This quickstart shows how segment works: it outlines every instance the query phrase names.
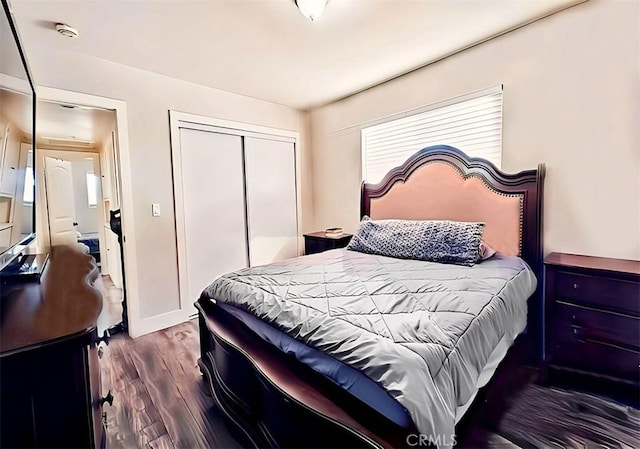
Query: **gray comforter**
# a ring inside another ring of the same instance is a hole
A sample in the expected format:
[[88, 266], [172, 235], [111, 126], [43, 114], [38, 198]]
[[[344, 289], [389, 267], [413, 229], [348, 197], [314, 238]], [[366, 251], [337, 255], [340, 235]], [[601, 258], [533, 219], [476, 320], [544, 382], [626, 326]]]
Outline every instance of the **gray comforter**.
[[429, 435], [443, 447], [449, 447], [454, 432], [456, 408], [467, 402], [475, 392], [478, 377], [493, 349], [504, 336], [512, 338], [525, 328], [528, 299], [535, 289], [536, 279], [530, 268], [519, 258], [500, 255], [471, 267], [398, 259], [343, 250], [334, 250], [268, 265], [249, 268], [222, 276], [202, 292], [204, 296], [239, 307], [272, 324], [292, 336], [363, 372], [382, 387], [408, 410], [420, 432]]

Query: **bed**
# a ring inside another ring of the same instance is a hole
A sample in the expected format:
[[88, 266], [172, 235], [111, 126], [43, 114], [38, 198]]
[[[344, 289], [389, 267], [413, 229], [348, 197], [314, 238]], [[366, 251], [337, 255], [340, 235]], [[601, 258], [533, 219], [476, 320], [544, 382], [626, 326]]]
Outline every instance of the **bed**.
[[94, 233], [87, 233], [81, 234], [78, 238], [78, 242], [87, 246], [89, 250], [89, 254], [94, 257], [94, 258], [98, 264], [100, 261], [99, 234], [96, 232]]
[[241, 430], [249, 443], [257, 447], [390, 447], [423, 446], [452, 447], [455, 443], [455, 426], [473, 401], [479, 389], [487, 384], [518, 335], [524, 333], [534, 352], [539, 345], [540, 307], [542, 194], [544, 167], [515, 174], [504, 174], [487, 161], [469, 158], [454, 147], [438, 146], [421, 150], [376, 185], [362, 184], [361, 215], [381, 219], [481, 221], [486, 224], [482, 238], [499, 252], [494, 258], [470, 267], [394, 258], [340, 249], [231, 273], [216, 280], [198, 299], [201, 346], [200, 367], [220, 408]]

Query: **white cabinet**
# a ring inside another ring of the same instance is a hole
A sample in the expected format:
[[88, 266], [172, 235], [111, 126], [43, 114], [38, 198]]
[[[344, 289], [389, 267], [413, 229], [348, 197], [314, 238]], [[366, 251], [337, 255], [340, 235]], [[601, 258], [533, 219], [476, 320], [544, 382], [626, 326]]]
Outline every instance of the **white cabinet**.
[[13, 224], [16, 201], [16, 193], [18, 181], [20, 148], [20, 140], [22, 136], [21, 132], [11, 124], [0, 123], [0, 227], [0, 248], [9, 246], [11, 241], [12, 225]]
[[4, 225], [7, 227], [0, 227], [0, 249], [4, 249], [10, 246], [11, 240], [12, 226], [8, 226]]
[[0, 122], [0, 193], [2, 193], [4, 176], [5, 172], [5, 160], [7, 160], [7, 155], [8, 151], [10, 134], [11, 128], [9, 124], [10, 123]]
[[4, 137], [0, 143], [2, 145], [0, 157], [0, 194], [14, 196], [16, 191], [18, 171], [18, 167], [20, 150], [20, 141], [17, 129], [12, 127], [12, 125], [8, 125], [5, 129]]

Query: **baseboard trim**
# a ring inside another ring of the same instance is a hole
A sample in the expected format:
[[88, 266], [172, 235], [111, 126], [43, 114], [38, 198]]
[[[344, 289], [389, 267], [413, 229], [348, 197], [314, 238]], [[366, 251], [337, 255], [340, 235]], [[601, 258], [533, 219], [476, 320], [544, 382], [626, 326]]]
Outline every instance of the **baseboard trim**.
[[135, 323], [135, 326], [129, 328], [129, 333], [130, 337], [135, 338], [154, 332], [174, 326], [185, 322], [191, 319], [189, 311], [181, 310], [176, 310], [152, 317], [139, 320]]

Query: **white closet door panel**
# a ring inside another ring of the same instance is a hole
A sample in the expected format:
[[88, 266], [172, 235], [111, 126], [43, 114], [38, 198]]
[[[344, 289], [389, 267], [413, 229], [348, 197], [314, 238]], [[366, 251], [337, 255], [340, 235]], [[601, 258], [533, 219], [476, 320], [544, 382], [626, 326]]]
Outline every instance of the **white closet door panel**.
[[260, 265], [298, 256], [296, 181], [295, 176], [295, 152], [293, 143], [249, 137], [245, 137], [245, 162], [248, 230], [249, 240], [249, 258], [251, 266]]
[[245, 208], [243, 179], [242, 142], [240, 137], [209, 132], [191, 130], [182, 128], [180, 132], [185, 241], [187, 282], [189, 299], [195, 300], [208, 285], [221, 275], [247, 267], [247, 249], [245, 225]]

